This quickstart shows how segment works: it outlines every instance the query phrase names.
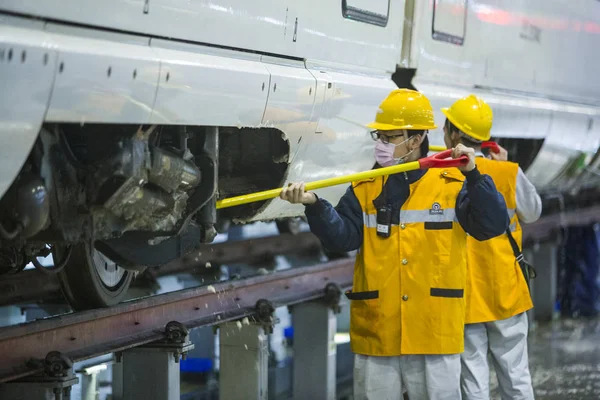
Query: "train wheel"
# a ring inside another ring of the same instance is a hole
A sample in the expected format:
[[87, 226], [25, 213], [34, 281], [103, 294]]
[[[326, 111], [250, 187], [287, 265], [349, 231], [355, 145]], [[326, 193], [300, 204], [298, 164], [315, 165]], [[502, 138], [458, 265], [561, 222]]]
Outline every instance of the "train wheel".
[[[80, 244], [73, 247], [71, 256], [66, 266], [58, 275], [61, 287], [64, 295], [74, 310], [81, 310], [105, 307], [117, 304], [124, 298], [131, 283], [134, 272], [121, 267], [94, 248], [88, 244]], [[60, 259], [60, 255], [55, 255], [56, 259]]]

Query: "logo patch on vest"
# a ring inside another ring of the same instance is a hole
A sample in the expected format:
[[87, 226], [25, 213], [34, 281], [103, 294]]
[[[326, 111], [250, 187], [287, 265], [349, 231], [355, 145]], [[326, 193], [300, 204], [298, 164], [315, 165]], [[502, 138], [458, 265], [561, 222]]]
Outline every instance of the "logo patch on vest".
[[431, 209], [429, 210], [429, 214], [432, 215], [441, 215], [445, 212], [444, 211], [441, 207], [441, 206], [438, 202], [434, 202], [432, 205]]

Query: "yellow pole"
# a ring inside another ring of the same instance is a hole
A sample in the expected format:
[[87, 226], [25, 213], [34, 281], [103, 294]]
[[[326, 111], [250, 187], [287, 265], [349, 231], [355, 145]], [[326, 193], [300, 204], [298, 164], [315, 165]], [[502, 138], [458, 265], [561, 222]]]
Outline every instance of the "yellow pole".
[[[419, 169], [421, 164], [417, 161], [405, 163], [383, 168], [376, 169], [348, 175], [330, 178], [312, 182], [306, 184], [306, 190], [308, 191], [352, 182], [387, 175]], [[216, 208], [221, 209], [259, 201], [271, 199], [279, 196], [283, 188], [274, 189], [225, 199], [217, 201]]]
[[[335, 177], [308, 183], [306, 185], [306, 191], [314, 190], [371, 178], [419, 169], [419, 161], [400, 164], [389, 167], [366, 171], [339, 177]], [[271, 199], [279, 196], [283, 188], [273, 189], [224, 199], [217, 201], [216, 208], [221, 209]], [[446, 146], [432, 146], [428, 146], [430, 151], [438, 152], [446, 150]]]
[[430, 145], [429, 148], [430, 151], [438, 152], [443, 151], [447, 149], [445, 146], [442, 146]]

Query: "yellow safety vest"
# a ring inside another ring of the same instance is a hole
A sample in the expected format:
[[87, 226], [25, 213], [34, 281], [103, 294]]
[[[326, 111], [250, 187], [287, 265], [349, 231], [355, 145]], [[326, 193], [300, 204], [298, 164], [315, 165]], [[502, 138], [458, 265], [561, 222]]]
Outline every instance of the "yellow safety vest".
[[[531, 309], [533, 305], [525, 279], [506, 235], [501, 235], [495, 238], [481, 242], [469, 237], [467, 241], [468, 256], [466, 298], [467, 302], [466, 323], [479, 323], [505, 319]], [[497, 189], [504, 197], [509, 214], [511, 224], [510, 228], [515, 241], [522, 247], [522, 231], [516, 213], [516, 183], [518, 171], [518, 164], [491, 160], [481, 157], [476, 157], [476, 164], [481, 173], [491, 175]]]
[[392, 225], [389, 239], [377, 236], [376, 209], [372, 201], [381, 194], [384, 177], [353, 183], [354, 192], [360, 203], [363, 212], [364, 226], [363, 243], [357, 255], [354, 269], [353, 288], [347, 295], [351, 302], [351, 347], [354, 353], [377, 356], [394, 356], [406, 354], [454, 354], [463, 352], [464, 317], [465, 309], [464, 290], [466, 282], [466, 233], [456, 220], [455, 211], [456, 198], [463, 185], [464, 177], [457, 169], [431, 169], [410, 186], [410, 195], [400, 210], [400, 225]]

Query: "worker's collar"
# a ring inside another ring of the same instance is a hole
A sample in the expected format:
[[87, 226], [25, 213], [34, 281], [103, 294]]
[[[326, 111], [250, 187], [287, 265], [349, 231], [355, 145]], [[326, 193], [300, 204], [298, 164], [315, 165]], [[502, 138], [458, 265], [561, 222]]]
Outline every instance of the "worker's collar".
[[425, 174], [427, 170], [423, 170], [417, 169], [419, 170], [412, 170], [410, 171], [397, 173], [393, 175], [392, 176], [403, 179], [404, 179], [405, 176], [409, 184], [411, 184], [417, 181]]

